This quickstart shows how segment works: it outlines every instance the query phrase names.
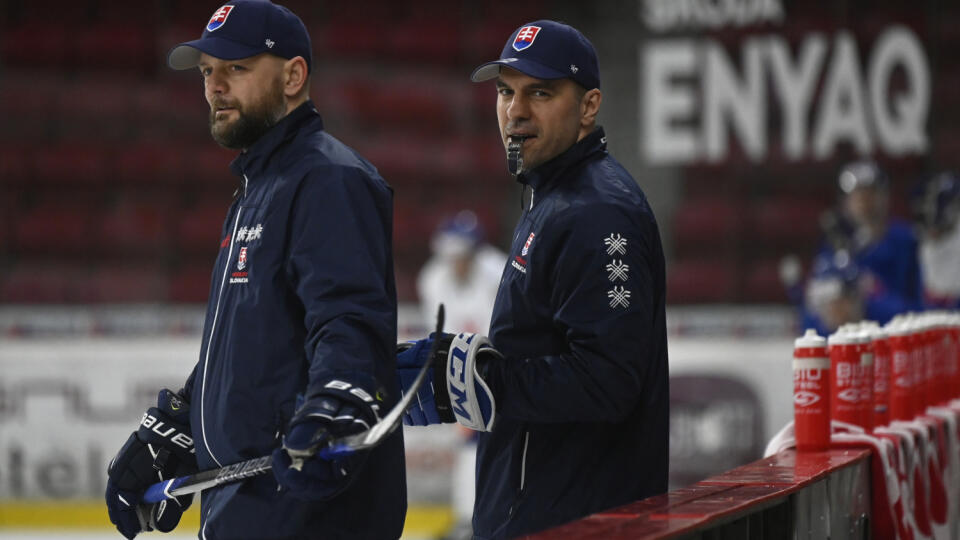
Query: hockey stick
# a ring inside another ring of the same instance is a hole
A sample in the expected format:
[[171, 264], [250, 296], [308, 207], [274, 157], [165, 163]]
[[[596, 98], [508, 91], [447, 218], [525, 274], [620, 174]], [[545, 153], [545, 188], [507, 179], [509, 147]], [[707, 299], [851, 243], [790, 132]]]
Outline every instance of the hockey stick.
[[[272, 455], [268, 455], [232, 464], [221, 468], [208, 470], [159, 482], [148, 487], [141, 500], [146, 503], [157, 503], [164, 500], [201, 491], [213, 487], [242, 480], [268, 472], [272, 469]], [[316, 452], [322, 459], [331, 459], [374, 447], [379, 444], [402, 423], [402, 417], [417, 395], [417, 391], [425, 379], [427, 371], [434, 365], [429, 360], [424, 365], [409, 388], [405, 390], [405, 395], [382, 420], [364, 432], [330, 440]], [[438, 309], [435, 338], [429, 352], [428, 359], [434, 358], [444, 323], [444, 309], [442, 303]]]

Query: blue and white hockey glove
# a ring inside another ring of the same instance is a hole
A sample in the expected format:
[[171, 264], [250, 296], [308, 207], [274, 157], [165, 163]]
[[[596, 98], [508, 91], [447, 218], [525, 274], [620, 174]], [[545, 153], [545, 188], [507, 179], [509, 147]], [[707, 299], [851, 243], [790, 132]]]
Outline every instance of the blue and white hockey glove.
[[180, 395], [164, 388], [159, 394], [157, 407], [152, 407], [143, 415], [139, 429], [132, 434], [108, 466], [108, 479], [105, 497], [110, 520], [126, 538], [133, 539], [138, 533], [154, 530], [169, 532], [177, 526], [183, 513], [192, 503], [193, 495], [187, 495], [153, 504], [140, 504], [140, 498], [144, 490], [153, 483], [173, 477], [196, 473], [197, 467], [194, 446], [189, 427], [189, 403]]
[[369, 392], [344, 380], [332, 380], [326, 384], [321, 392], [299, 404], [283, 441], [283, 447], [275, 450], [272, 455], [273, 465], [272, 469], [278, 483], [296, 497], [306, 500], [329, 500], [345, 490], [350, 484], [353, 472], [361, 466], [367, 451], [326, 460], [315, 454], [331, 438], [341, 437], [365, 431], [378, 422], [380, 405]]
[[503, 358], [492, 346], [488, 338], [479, 334], [465, 333], [455, 335], [443, 333], [440, 337], [435, 358], [427, 358], [434, 338], [433, 334], [428, 338], [413, 343], [399, 344], [397, 362], [401, 390], [406, 392], [424, 364], [431, 362], [434, 367], [418, 390], [417, 399], [408, 410], [403, 419], [405, 425], [426, 425], [457, 422], [469, 428], [479, 431], [488, 431], [492, 429], [496, 414], [496, 405], [492, 391], [482, 377], [484, 363]]

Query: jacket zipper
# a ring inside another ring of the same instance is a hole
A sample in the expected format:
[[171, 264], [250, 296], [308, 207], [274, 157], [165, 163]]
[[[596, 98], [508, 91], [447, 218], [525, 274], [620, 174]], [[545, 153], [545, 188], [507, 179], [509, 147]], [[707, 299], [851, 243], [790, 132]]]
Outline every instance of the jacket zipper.
[[519, 503], [519, 499], [523, 492], [525, 485], [525, 480], [526, 458], [529, 440], [529, 431], [524, 431], [524, 442], [521, 460], [520, 483], [516, 498], [511, 504], [508, 509], [508, 518], [512, 517]]
[[526, 461], [529, 439], [529, 431], [526, 431], [525, 433], [523, 450], [521, 460], [520, 488], [520, 492], [522, 492], [524, 488], [525, 484], [525, 477]]
[[[203, 375], [201, 386], [200, 404], [201, 430], [204, 445], [208, 453], [214, 461], [220, 467], [224, 467], [214, 454], [208, 442], [205, 427], [204, 402], [205, 387], [207, 380], [207, 369], [211, 352], [213, 338], [215, 334], [217, 321], [227, 277], [229, 273], [232, 257], [233, 247], [235, 243], [236, 233], [243, 207], [238, 204], [234, 225], [230, 237], [230, 244], [225, 262], [214, 315], [209, 336], [204, 360]], [[249, 179], [244, 174], [244, 192], [242, 197], [246, 196], [246, 187]]]

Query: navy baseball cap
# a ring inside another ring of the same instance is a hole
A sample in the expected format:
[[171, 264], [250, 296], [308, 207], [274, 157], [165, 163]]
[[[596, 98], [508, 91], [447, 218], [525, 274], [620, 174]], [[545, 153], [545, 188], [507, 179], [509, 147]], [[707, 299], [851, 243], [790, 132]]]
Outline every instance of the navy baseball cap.
[[576, 29], [568, 25], [549, 20], [537, 20], [523, 25], [514, 32], [507, 41], [498, 60], [485, 63], [474, 70], [471, 76], [471, 81], [480, 82], [495, 78], [499, 75], [501, 66], [506, 66], [538, 79], [551, 79], [570, 78], [588, 90], [600, 87], [599, 69], [596, 52], [591, 42]]
[[196, 67], [202, 53], [224, 60], [243, 59], [263, 53], [268, 53], [287, 59], [302, 56], [307, 63], [308, 71], [312, 70], [312, 48], [308, 32], [300, 18], [288, 9], [265, 0], [234, 0], [223, 5], [214, 12], [199, 39], [179, 44], [169, 51], [167, 61], [171, 68], [181, 70]]

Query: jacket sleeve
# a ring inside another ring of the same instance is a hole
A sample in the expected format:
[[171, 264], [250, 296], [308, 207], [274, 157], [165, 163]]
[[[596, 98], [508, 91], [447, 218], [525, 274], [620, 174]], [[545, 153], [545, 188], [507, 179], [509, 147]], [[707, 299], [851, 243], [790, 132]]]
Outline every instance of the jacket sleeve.
[[540, 253], [540, 260], [532, 259], [530, 264], [549, 265], [552, 270], [536, 274], [549, 294], [555, 332], [563, 335], [568, 350], [560, 354], [526, 358], [510, 358], [502, 362], [491, 362], [488, 374], [497, 404], [498, 413], [517, 420], [534, 422], [619, 421], [632, 411], [640, 397], [649, 363], [665, 357], [667, 351], [660, 351], [653, 326], [662, 294], [662, 256], [657, 229], [651, 213], [628, 217], [617, 208], [567, 209], [565, 224], [543, 229], [543, 236], [551, 235], [550, 248]]
[[303, 305], [306, 331], [305, 351], [309, 364], [307, 398], [314, 396], [332, 379], [346, 380], [367, 390], [371, 395], [391, 389], [389, 374], [395, 370], [393, 349], [396, 341], [396, 294], [393, 280], [391, 248], [392, 194], [383, 181], [358, 168], [332, 166], [315, 170], [302, 180], [292, 207], [289, 224], [290, 233], [288, 250], [287, 271], [294, 293]]

